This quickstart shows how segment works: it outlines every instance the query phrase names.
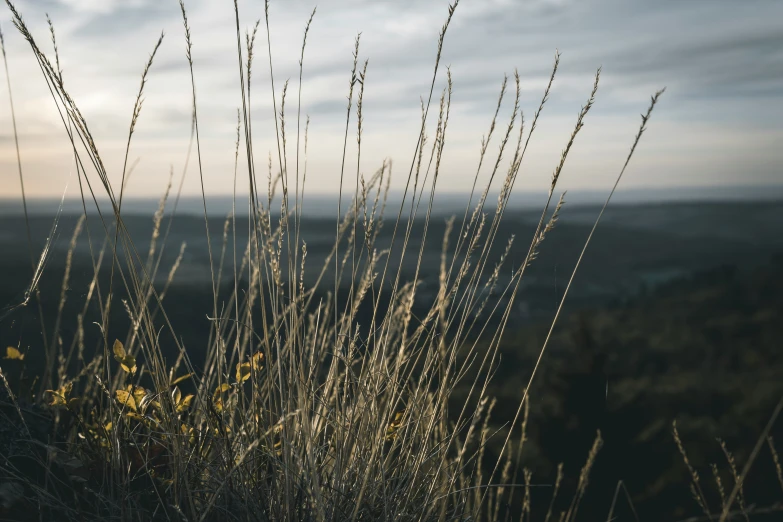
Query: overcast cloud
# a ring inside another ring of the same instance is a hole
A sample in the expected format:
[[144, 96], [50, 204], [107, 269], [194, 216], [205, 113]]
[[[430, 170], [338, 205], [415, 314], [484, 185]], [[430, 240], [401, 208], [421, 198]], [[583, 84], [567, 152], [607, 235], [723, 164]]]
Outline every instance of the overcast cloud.
[[[440, 186], [447, 191], [469, 190], [482, 136], [487, 131], [504, 74], [519, 72], [522, 84], [522, 107], [529, 122], [547, 83], [556, 47], [563, 54], [552, 94], [523, 165], [519, 189], [544, 190], [591, 87], [596, 67], [604, 67], [597, 100], [563, 173], [563, 189], [608, 189], [621, 166], [651, 94], [660, 87], [668, 87], [624, 183], [626, 188], [733, 185], [781, 185], [783, 154], [783, 3], [778, 0], [462, 0], [446, 37], [442, 63], [451, 67], [455, 88]], [[190, 81], [178, 0], [17, 0], [16, 4], [43, 49], [51, 49], [45, 15], [48, 11], [55, 25], [67, 89], [87, 119], [113, 181], [119, 182], [126, 134], [142, 68], [161, 31], [167, 34], [151, 71], [143, 109], [130, 155], [141, 160], [128, 188], [135, 195], [157, 195], [164, 189], [171, 165], [178, 174], [184, 164], [190, 129]], [[427, 95], [434, 62], [437, 35], [448, 11], [445, 0], [323, 0], [318, 6], [305, 51], [301, 114], [311, 116], [308, 164], [308, 189], [312, 194], [337, 191], [354, 37], [361, 31], [360, 60], [369, 59], [365, 98], [361, 171], [372, 173], [387, 156], [395, 160], [394, 187], [402, 187], [413, 154], [419, 122], [419, 97]], [[186, 0], [192, 31], [205, 184], [209, 194], [231, 193], [237, 108], [241, 106], [233, 6], [231, 0]], [[27, 188], [31, 195], [50, 196], [61, 194], [73, 167], [66, 134], [29, 47], [10, 23], [10, 13], [3, 5], [0, 21], [5, 37]], [[295, 98], [302, 33], [314, 2], [303, 0], [272, 0], [270, 10], [272, 54], [278, 100], [285, 79], [291, 79], [286, 115], [289, 138], [296, 132]], [[262, 22], [257, 46], [252, 91], [254, 150], [260, 169], [275, 146], [266, 40]], [[3, 80], [0, 95], [0, 197], [19, 195], [7, 89]], [[263, 13], [262, 0], [240, 0], [241, 27], [250, 28]], [[196, 193], [199, 187], [194, 155], [185, 185], [187, 193]], [[355, 125], [352, 119], [348, 159], [355, 174]], [[506, 123], [513, 99], [509, 96], [501, 113]], [[445, 66], [439, 74], [436, 96], [445, 83]], [[295, 151], [289, 141], [289, 159]]]

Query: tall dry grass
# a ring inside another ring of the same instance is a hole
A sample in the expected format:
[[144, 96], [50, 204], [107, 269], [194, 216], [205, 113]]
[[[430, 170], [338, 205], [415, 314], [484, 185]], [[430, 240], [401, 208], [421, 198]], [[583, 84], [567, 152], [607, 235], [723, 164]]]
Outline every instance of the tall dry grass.
[[[147, 520], [496, 520], [510, 517], [510, 505], [530, 518], [531, 476], [525, 469], [519, 482], [531, 381], [521, 390], [516, 417], [504, 430], [502, 450], [497, 462], [486, 462], [485, 445], [498, 437], [488, 423], [494, 402], [487, 392], [520, 283], [547, 235], [552, 232], [565, 201], [562, 195], [552, 208], [561, 172], [598, 92], [600, 69], [554, 170], [548, 195], [524, 262], [505, 284], [498, 277], [514, 238], [498, 238], [498, 229], [559, 67], [559, 53], [527, 134], [520, 104], [520, 76], [503, 81], [493, 117], [481, 147], [471, 194], [461, 219], [451, 219], [445, 238], [427, 238], [435, 194], [439, 189], [452, 100], [452, 75], [446, 70], [445, 88], [437, 95], [441, 54], [459, 0], [450, 5], [436, 44], [430, 90], [423, 102], [414, 154], [406, 165], [403, 203], [385, 220], [392, 164], [387, 160], [367, 179], [360, 171], [364, 92], [369, 62], [360, 60], [360, 37], [356, 38], [349, 81], [334, 243], [323, 266], [310, 267], [301, 233], [307, 177], [308, 117], [302, 132], [301, 96], [307, 36], [315, 11], [306, 23], [301, 51], [295, 115], [295, 145], [291, 145], [290, 83], [276, 90], [268, 2], [264, 15], [243, 38], [238, 3], [234, 2], [241, 107], [238, 112], [234, 178], [234, 210], [225, 222], [222, 246], [211, 243], [202, 163], [192, 35], [184, 0], [180, 0], [186, 57], [192, 84], [192, 130], [189, 150], [194, 144], [202, 194], [212, 293], [211, 330], [197, 362], [180, 342], [166, 313], [165, 297], [185, 249], [166, 275], [161, 262], [187, 168], [185, 164], [167, 220], [173, 175], [154, 217], [151, 243], [145, 255], [131, 239], [124, 222], [123, 199], [132, 168], [128, 159], [147, 81], [154, 80], [154, 58], [164, 36], [157, 41], [144, 68], [130, 123], [120, 186], [112, 184], [89, 125], [69, 93], [60, 65], [54, 26], [50, 23], [54, 61], [41, 49], [12, 2], [6, 0], [17, 29], [29, 44], [70, 140], [85, 214], [93, 205], [101, 220], [99, 230], [82, 220], [72, 239], [71, 253], [83, 226], [89, 244], [94, 275], [69, 348], [58, 342], [64, 291], [50, 340], [42, 327], [46, 364], [38, 398], [59, 410], [56, 419], [62, 443], [36, 458], [44, 477], [36, 483], [26, 479], [27, 471], [4, 456], [0, 466], [5, 476], [22, 484], [45, 518]], [[251, 82], [259, 26], [266, 31], [269, 76], [276, 131], [276, 164], [259, 165], [252, 151]], [[437, 296], [424, 317], [414, 317], [425, 240], [443, 241]], [[552, 511], [562, 475], [561, 467], [545, 519], [575, 520], [601, 440], [598, 434], [567, 512]], [[83, 321], [90, 303], [100, 308], [102, 342], [95, 360], [84, 360]], [[123, 307], [131, 325], [123, 339], [110, 338], [112, 307]], [[653, 96], [607, 203], [626, 169], [662, 91]], [[458, 412], [447, 409], [456, 385], [469, 386], [469, 398]], [[30, 254], [35, 276], [22, 306], [34, 295], [49, 252], [45, 249], [38, 264]], [[247, 207], [248, 245], [237, 249], [238, 211]], [[418, 251], [409, 247], [414, 223], [423, 223], [423, 239]], [[403, 281], [402, 262], [407, 255], [416, 259], [414, 278]], [[389, 247], [378, 247], [380, 228], [393, 225]], [[478, 310], [501, 323], [493, 332], [477, 320]], [[506, 254], [494, 260], [489, 251], [498, 241], [507, 242]], [[370, 324], [357, 323], [360, 306], [372, 309]], [[479, 173], [489, 163], [491, 171], [488, 184], [478, 187]], [[248, 201], [236, 200], [237, 187], [247, 183]], [[500, 110], [509, 95], [513, 105], [503, 122]], [[357, 154], [352, 165], [347, 142], [355, 137]], [[222, 282], [231, 279], [230, 296], [218, 295]], [[500, 192], [494, 209], [486, 204], [492, 189]], [[488, 149], [496, 133], [500, 134], [496, 157]], [[246, 164], [248, 179], [237, 179], [240, 161]], [[313, 286], [305, 285], [305, 271], [317, 273]], [[169, 331], [170, 346], [161, 345], [161, 329]], [[108, 286], [100, 286], [99, 274], [108, 271]], [[343, 207], [342, 194], [352, 192], [350, 205]], [[433, 117], [436, 112], [434, 136], [426, 135]], [[591, 231], [579, 258], [580, 263], [593, 235]], [[99, 196], [108, 197], [109, 207], [98, 205]], [[80, 370], [69, 374], [75, 358]]]

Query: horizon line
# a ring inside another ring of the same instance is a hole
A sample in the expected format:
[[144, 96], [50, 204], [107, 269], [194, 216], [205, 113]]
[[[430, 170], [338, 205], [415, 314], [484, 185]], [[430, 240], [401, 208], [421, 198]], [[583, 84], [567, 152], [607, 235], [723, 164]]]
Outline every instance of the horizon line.
[[[636, 204], [654, 205], [701, 203], [713, 204], [728, 203], [770, 203], [783, 201], [783, 184], [779, 185], [755, 186], [667, 187], [617, 189], [609, 206], [624, 206]], [[27, 214], [38, 215], [54, 213], [53, 204], [59, 209], [62, 200], [62, 214], [84, 213], [82, 199], [77, 197], [27, 196]], [[338, 197], [337, 193], [305, 193], [304, 216], [328, 216], [333, 214]], [[438, 214], [465, 209], [471, 193], [458, 191], [442, 191], [436, 193], [432, 211]], [[566, 203], [570, 208], [603, 205], [609, 192], [595, 189], [567, 190]], [[125, 196], [123, 202], [123, 214], [153, 214], [159, 207], [160, 197], [148, 196]], [[546, 202], [548, 191], [522, 190], [512, 194], [507, 208], [512, 211], [533, 210], [524, 207]], [[196, 214], [203, 215], [204, 210], [200, 193], [180, 195], [177, 211], [180, 215]], [[207, 212], [216, 215], [230, 213], [234, 196], [230, 194], [207, 196]], [[21, 213], [21, 197], [0, 196], [0, 215], [13, 215]], [[401, 204], [402, 190], [390, 190], [387, 204]], [[485, 205], [488, 210], [495, 208], [497, 192], [489, 192]], [[165, 213], [170, 214], [175, 196], [169, 195]], [[96, 213], [95, 203], [91, 199], [87, 203], [88, 214]], [[108, 205], [108, 198], [104, 195], [97, 198], [99, 205]], [[237, 215], [245, 215], [248, 210], [238, 204]], [[474, 193], [471, 206], [478, 201], [481, 193]], [[237, 195], [237, 202], [246, 200], [248, 194]], [[351, 201], [353, 194], [343, 194], [343, 200]], [[281, 199], [278, 194], [273, 200], [278, 207]], [[410, 202], [410, 193], [405, 200]], [[272, 213], [279, 214], [279, 208]]]

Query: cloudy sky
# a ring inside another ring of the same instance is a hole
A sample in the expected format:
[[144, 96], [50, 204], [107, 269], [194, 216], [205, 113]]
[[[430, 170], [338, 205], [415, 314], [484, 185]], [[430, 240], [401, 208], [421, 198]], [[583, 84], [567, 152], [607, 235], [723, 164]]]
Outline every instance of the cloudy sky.
[[[481, 136], [487, 132], [504, 74], [520, 73], [525, 120], [530, 121], [546, 85], [556, 48], [563, 53], [553, 92], [526, 155], [518, 188], [544, 191], [581, 106], [588, 97], [597, 66], [603, 67], [598, 97], [563, 172], [563, 189], [607, 190], [621, 166], [652, 92], [667, 87], [624, 183], [625, 188], [655, 188], [783, 185], [783, 3], [778, 0], [461, 0], [446, 38], [442, 64], [451, 66], [454, 90], [441, 185], [445, 191], [468, 191], [476, 167]], [[172, 166], [178, 177], [186, 157], [190, 126], [190, 81], [178, 0], [16, 0], [16, 4], [43, 49], [51, 50], [45, 12], [55, 24], [66, 86], [87, 120], [112, 179], [118, 184], [127, 130], [142, 69], [161, 31], [166, 35], [152, 69], [130, 159], [140, 161], [127, 190], [135, 196], [160, 195]], [[361, 172], [372, 173], [387, 156], [395, 160], [394, 187], [402, 187], [414, 151], [419, 123], [419, 98], [427, 94], [434, 61], [437, 36], [448, 10], [446, 0], [321, 0], [305, 49], [302, 113], [311, 117], [308, 164], [308, 192], [330, 194], [337, 190], [354, 37], [361, 31], [360, 59], [369, 59], [365, 96]], [[240, 101], [233, 4], [230, 0], [186, 0], [193, 37], [205, 189], [211, 194], [229, 194], [232, 188], [236, 116]], [[73, 172], [69, 144], [52, 100], [29, 47], [10, 22], [10, 12], [3, 5], [0, 20], [5, 37], [27, 191], [36, 196], [60, 196]], [[314, 2], [310, 0], [272, 0], [270, 11], [272, 53], [278, 99], [285, 78], [296, 92], [302, 33]], [[262, 23], [251, 96], [255, 155], [262, 173], [271, 150], [277, 163], [266, 41]], [[0, 197], [18, 197], [19, 188], [7, 90], [4, 78], [0, 90]], [[242, 31], [264, 15], [262, 0], [239, 0]], [[185, 182], [185, 193], [196, 194], [200, 187], [193, 161]], [[353, 177], [356, 163], [355, 125], [351, 124], [348, 159]], [[289, 137], [295, 132], [294, 97], [290, 97], [287, 112]], [[504, 125], [511, 110], [511, 96], [500, 113]], [[445, 86], [444, 68], [437, 79], [437, 90]]]

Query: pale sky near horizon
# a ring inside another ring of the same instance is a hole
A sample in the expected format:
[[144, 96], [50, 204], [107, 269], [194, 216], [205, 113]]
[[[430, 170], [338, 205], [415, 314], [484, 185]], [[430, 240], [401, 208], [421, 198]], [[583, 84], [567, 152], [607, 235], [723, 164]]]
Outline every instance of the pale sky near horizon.
[[[489, 152], [494, 154], [512, 108], [514, 69], [520, 72], [522, 92], [521, 103], [528, 128], [547, 82], [556, 48], [563, 52], [558, 75], [524, 161], [518, 190], [544, 190], [572, 130], [578, 111], [589, 95], [596, 67], [604, 67], [596, 103], [575, 143], [562, 177], [562, 189], [609, 190], [622, 164], [653, 91], [667, 87], [623, 183], [624, 188], [783, 185], [783, 2], [776, 0], [461, 0], [447, 34], [428, 127], [432, 137], [437, 116], [437, 98], [445, 83], [445, 65], [453, 74], [452, 108], [439, 187], [450, 192], [470, 190], [482, 136], [487, 132], [504, 74], [509, 74], [509, 89]], [[184, 164], [190, 129], [190, 80], [178, 0], [18, 0], [14, 2], [42, 48], [53, 57], [45, 15], [48, 11], [55, 25], [66, 87], [86, 118], [115, 187], [119, 184], [128, 125], [142, 69], [161, 31], [166, 35], [150, 72], [143, 107], [129, 157], [140, 162], [128, 185], [129, 196], [157, 196], [164, 190], [172, 165], [177, 180]], [[402, 188], [410, 165], [420, 122], [419, 98], [428, 94], [438, 33], [448, 11], [446, 0], [322, 0], [318, 5], [305, 50], [301, 116], [309, 115], [308, 193], [337, 192], [354, 37], [362, 31], [359, 60], [369, 59], [364, 104], [364, 129], [360, 170], [369, 176], [387, 156], [394, 160], [393, 188]], [[192, 35], [205, 189], [208, 194], [225, 195], [232, 191], [237, 108], [241, 105], [233, 1], [186, 0]], [[69, 195], [77, 194], [70, 143], [29, 46], [11, 23], [8, 7], [1, 6], [0, 23], [5, 37], [27, 194], [33, 196], [60, 196], [70, 178]], [[284, 80], [291, 80], [286, 110], [289, 171], [293, 163], [299, 54], [304, 26], [316, 1], [272, 0], [270, 10], [272, 56], [278, 105]], [[265, 186], [268, 154], [278, 170], [264, 21], [257, 42], [251, 97], [255, 158]], [[16, 197], [20, 192], [6, 82], [0, 82], [0, 197]], [[263, 15], [263, 0], [239, 0], [242, 32]], [[356, 127], [353, 115], [349, 132], [346, 183], [352, 189], [356, 171]], [[197, 194], [200, 185], [194, 152], [185, 183], [185, 194]], [[247, 171], [239, 166], [239, 192], [246, 186]], [[485, 179], [495, 156], [490, 155], [481, 174]]]

